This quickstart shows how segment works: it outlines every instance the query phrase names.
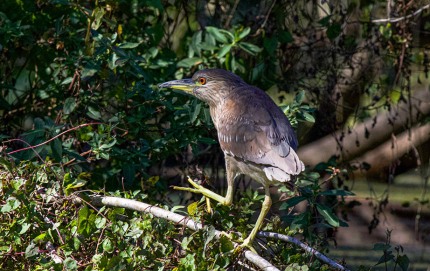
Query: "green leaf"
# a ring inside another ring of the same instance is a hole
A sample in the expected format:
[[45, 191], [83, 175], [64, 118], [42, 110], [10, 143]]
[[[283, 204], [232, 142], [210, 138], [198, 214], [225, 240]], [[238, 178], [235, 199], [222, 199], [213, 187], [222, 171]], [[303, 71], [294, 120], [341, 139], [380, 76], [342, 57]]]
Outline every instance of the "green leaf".
[[302, 196], [298, 196], [290, 198], [288, 200], [283, 203], [282, 204], [279, 209], [281, 210], [285, 210], [290, 208], [307, 199], [306, 197]]
[[378, 264], [390, 262], [396, 257], [392, 254], [392, 251], [384, 251], [383, 255], [381, 256], [376, 265], [380, 265]]
[[391, 245], [384, 243], [376, 243], [372, 249], [372, 250], [377, 251], [382, 251], [389, 250], [391, 247]]
[[63, 110], [64, 114], [68, 115], [69, 114], [73, 112], [76, 107], [77, 103], [75, 98], [70, 97], [66, 99], [64, 103]]
[[230, 43], [229, 45], [225, 45], [218, 51], [217, 56], [218, 59], [223, 57], [228, 53], [229, 53], [232, 47], [232, 46]]
[[244, 42], [240, 42], [239, 45], [239, 47], [248, 53], [252, 55], [254, 55], [262, 51], [262, 49], [255, 45], [250, 43]]
[[192, 58], [187, 58], [182, 60], [177, 63], [177, 67], [180, 67], [189, 68], [193, 66], [195, 66], [203, 62], [202, 58], [194, 57]]
[[85, 66], [81, 73], [81, 77], [83, 78], [90, 77], [94, 76], [100, 69], [100, 66], [98, 64], [94, 63], [88, 63], [87, 66]]
[[214, 27], [208, 26], [205, 29], [208, 33], [218, 41], [222, 43], [228, 43], [228, 40], [226, 36], [222, 33], [221, 33], [220, 29]]
[[179, 270], [190, 271], [195, 271], [197, 266], [195, 262], [195, 254], [187, 254], [185, 257], [180, 260], [180, 264], [182, 268], [179, 268]]
[[334, 23], [328, 27], [327, 30], [327, 37], [331, 40], [333, 40], [338, 37], [341, 33], [342, 32], [341, 25], [337, 23]]
[[21, 202], [17, 199], [14, 197], [9, 197], [6, 202], [7, 203], [3, 205], [0, 211], [3, 213], [7, 213], [12, 211], [18, 208], [21, 204]]
[[103, 7], [97, 7], [94, 9], [93, 16], [94, 19], [91, 25], [91, 28], [97, 30], [100, 26], [102, 24], [102, 20], [105, 13], [105, 11]]
[[194, 202], [190, 204], [187, 207], [187, 211], [190, 216], [194, 216], [197, 212], [198, 208], [198, 202]]
[[263, 41], [263, 45], [267, 52], [272, 56], [274, 56], [276, 50], [278, 45], [278, 41], [276, 37], [272, 37], [270, 38], [265, 38]]
[[408, 259], [407, 255], [401, 255], [397, 257], [396, 262], [401, 268], [403, 271], [407, 271], [409, 267], [409, 262], [410, 264], [409, 257]]
[[27, 232], [31, 226], [31, 224], [29, 223], [23, 223], [21, 226], [21, 231], [20, 229], [19, 235], [21, 235]]
[[54, 158], [57, 162], [61, 162], [62, 158], [62, 152], [63, 148], [62, 147], [62, 143], [59, 138], [57, 138], [50, 142], [50, 146], [52, 151], [52, 154]]
[[78, 270], [78, 266], [77, 262], [73, 258], [67, 257], [64, 261], [63, 263], [65, 268], [65, 270]]
[[88, 236], [96, 229], [95, 224], [95, 220], [96, 216], [94, 215], [92, 210], [90, 210], [86, 205], [79, 210], [78, 215], [78, 225], [77, 230], [79, 234], [82, 234]]
[[305, 96], [305, 92], [306, 91], [303, 90], [299, 91], [295, 97], [295, 101], [297, 104], [301, 104], [304, 100]]
[[204, 251], [206, 251], [207, 245], [212, 241], [215, 236], [215, 231], [216, 231], [214, 227], [213, 226], [209, 226], [207, 229], [205, 242], [204, 247]]
[[333, 15], [329, 15], [319, 20], [318, 22], [321, 26], [328, 27], [330, 22], [330, 20], [332, 16]]
[[62, 85], [70, 84], [73, 80], [73, 77], [69, 77], [65, 79], [61, 82], [61, 86]]
[[348, 191], [341, 189], [334, 189], [332, 190], [328, 190], [320, 193], [320, 195], [331, 196], [348, 196], [355, 195], [355, 194], [349, 191]]
[[108, 238], [107, 238], [103, 241], [102, 246], [104, 251], [109, 253], [113, 252], [114, 248], [112, 241]]
[[278, 35], [279, 37], [279, 41], [282, 43], [290, 43], [294, 41], [294, 39], [292, 35], [289, 31], [281, 31], [281, 33], [280, 31]]
[[108, 149], [112, 148], [117, 142], [116, 138], [112, 138], [110, 142], [108, 143], [104, 143], [99, 147], [101, 150]]
[[124, 49], [130, 49], [138, 47], [141, 44], [139, 43], [126, 42], [121, 44], [117, 47]]
[[238, 41], [249, 35], [249, 34], [251, 30], [251, 28], [250, 27], [246, 27], [244, 30], [239, 33], [238, 38], [236, 41]]
[[2, 165], [11, 173], [13, 173], [12, 163], [5, 159], [6, 158], [0, 157], [0, 165]]
[[106, 224], [106, 218], [102, 217], [103, 216], [98, 216], [95, 221], [95, 226], [96, 224], [97, 229], [99, 229], [103, 228]]
[[181, 246], [183, 250], [187, 250], [189, 244], [193, 239], [193, 237], [191, 236], [187, 237], [184, 237], [181, 243]]
[[301, 114], [302, 118], [306, 121], [312, 123], [316, 122], [315, 121], [315, 120], [314, 116], [305, 111], [302, 111]]
[[219, 240], [221, 244], [221, 252], [226, 253], [233, 250], [234, 248], [234, 246], [231, 240], [226, 236], [222, 235]]
[[89, 105], [87, 115], [91, 118], [96, 120], [100, 120], [101, 118], [101, 113], [93, 107]]
[[234, 42], [235, 39], [233, 33], [232, 33], [229, 31], [223, 29], [219, 29], [219, 31], [227, 37], [231, 43]]
[[181, 210], [182, 212], [182, 209], [186, 206], [178, 205], [177, 206], [173, 206], [171, 210], [170, 211], [174, 213], [176, 210]]
[[322, 205], [317, 203], [316, 205], [318, 213], [322, 215], [324, 218], [330, 225], [334, 227], [338, 227], [340, 226], [340, 222], [339, 219], [332, 211], [329, 207]]
[[25, 253], [25, 257], [28, 258], [35, 256], [39, 254], [39, 248], [35, 245], [37, 244], [32, 243], [26, 247]]
[[191, 117], [191, 123], [194, 123], [199, 115], [202, 107], [202, 104], [199, 102], [198, 102], [195, 107], [193, 113]]

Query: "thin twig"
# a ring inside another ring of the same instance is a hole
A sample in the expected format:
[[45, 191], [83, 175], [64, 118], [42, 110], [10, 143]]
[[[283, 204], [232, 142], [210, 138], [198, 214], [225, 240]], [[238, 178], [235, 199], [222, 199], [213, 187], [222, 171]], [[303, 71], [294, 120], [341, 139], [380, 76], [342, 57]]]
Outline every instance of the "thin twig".
[[225, 30], [228, 26], [229, 26], [235, 12], [240, 1], [241, 0], [236, 0], [233, 7], [232, 8], [229, 15], [228, 16], [226, 23], [224, 25]]
[[295, 238], [287, 235], [271, 232], [265, 232], [261, 231], [256, 234], [260, 237], [263, 237], [280, 240], [285, 242], [292, 243], [298, 246], [299, 246], [307, 252], [310, 253], [322, 261], [337, 269], [345, 271], [348, 271], [348, 269], [331, 259], [326, 256], [320, 252], [302, 242]]
[[371, 22], [376, 24], [383, 23], [389, 23], [387, 22], [393, 23], [408, 19], [417, 15], [421, 13], [425, 10], [429, 8], [430, 8], [430, 4], [428, 4], [417, 10], [413, 13], [402, 17], [394, 18], [379, 19], [375, 20], [371, 20]]
[[[11, 155], [11, 154], [27, 150], [31, 149], [35, 150], [34, 149], [44, 145], [67, 133], [71, 131], [79, 129], [86, 126], [102, 124], [104, 123], [96, 122], [92, 122], [94, 123], [87, 123], [79, 125], [75, 127], [73, 127], [59, 134], [48, 140], [36, 145], [23, 148], [6, 153], [6, 154]], [[7, 143], [15, 141], [23, 141], [19, 139], [11, 139], [9, 140], [4, 141], [1, 143]]]

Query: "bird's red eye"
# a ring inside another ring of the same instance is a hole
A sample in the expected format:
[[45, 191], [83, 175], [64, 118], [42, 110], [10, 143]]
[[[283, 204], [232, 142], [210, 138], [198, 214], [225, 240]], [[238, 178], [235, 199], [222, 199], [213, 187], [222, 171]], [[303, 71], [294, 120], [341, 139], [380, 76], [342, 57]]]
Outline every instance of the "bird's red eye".
[[201, 85], [205, 85], [206, 83], [206, 78], [202, 77], [200, 77], [199, 79], [198, 77], [198, 81]]

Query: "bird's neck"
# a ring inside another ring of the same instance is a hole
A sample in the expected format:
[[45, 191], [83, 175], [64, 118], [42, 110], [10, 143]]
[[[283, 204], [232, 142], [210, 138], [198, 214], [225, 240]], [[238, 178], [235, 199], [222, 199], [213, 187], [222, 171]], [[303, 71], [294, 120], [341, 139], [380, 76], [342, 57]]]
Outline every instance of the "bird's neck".
[[231, 111], [235, 106], [235, 102], [232, 100], [228, 98], [224, 99], [223, 99], [216, 104], [210, 105], [212, 104], [209, 104], [210, 112], [211, 117], [215, 127], [218, 131], [222, 125], [225, 125], [225, 119], [229, 119], [229, 115]]

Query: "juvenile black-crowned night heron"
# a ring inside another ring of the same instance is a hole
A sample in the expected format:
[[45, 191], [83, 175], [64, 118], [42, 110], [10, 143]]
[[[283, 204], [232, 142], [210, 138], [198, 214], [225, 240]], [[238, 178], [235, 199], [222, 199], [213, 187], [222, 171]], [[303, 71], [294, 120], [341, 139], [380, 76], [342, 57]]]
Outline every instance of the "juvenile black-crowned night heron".
[[228, 187], [225, 198], [188, 179], [194, 188], [186, 190], [196, 193], [200, 193], [225, 205], [231, 205], [233, 198], [233, 186], [234, 180], [238, 175], [245, 174], [263, 185], [265, 190], [265, 197], [262, 208], [254, 228], [241, 246], [252, 247], [252, 243], [272, 203], [269, 188], [270, 184], [278, 182], [291, 182], [291, 176], [296, 175], [304, 170], [304, 165], [295, 152], [298, 144], [296, 136], [286, 116], [267, 94], [259, 88], [247, 84], [238, 76], [223, 69], [209, 69], [196, 72], [191, 79], [175, 80], [160, 84], [158, 88], [169, 88], [181, 90], [209, 104], [212, 119], [218, 134], [218, 139], [225, 156], [226, 170]]

